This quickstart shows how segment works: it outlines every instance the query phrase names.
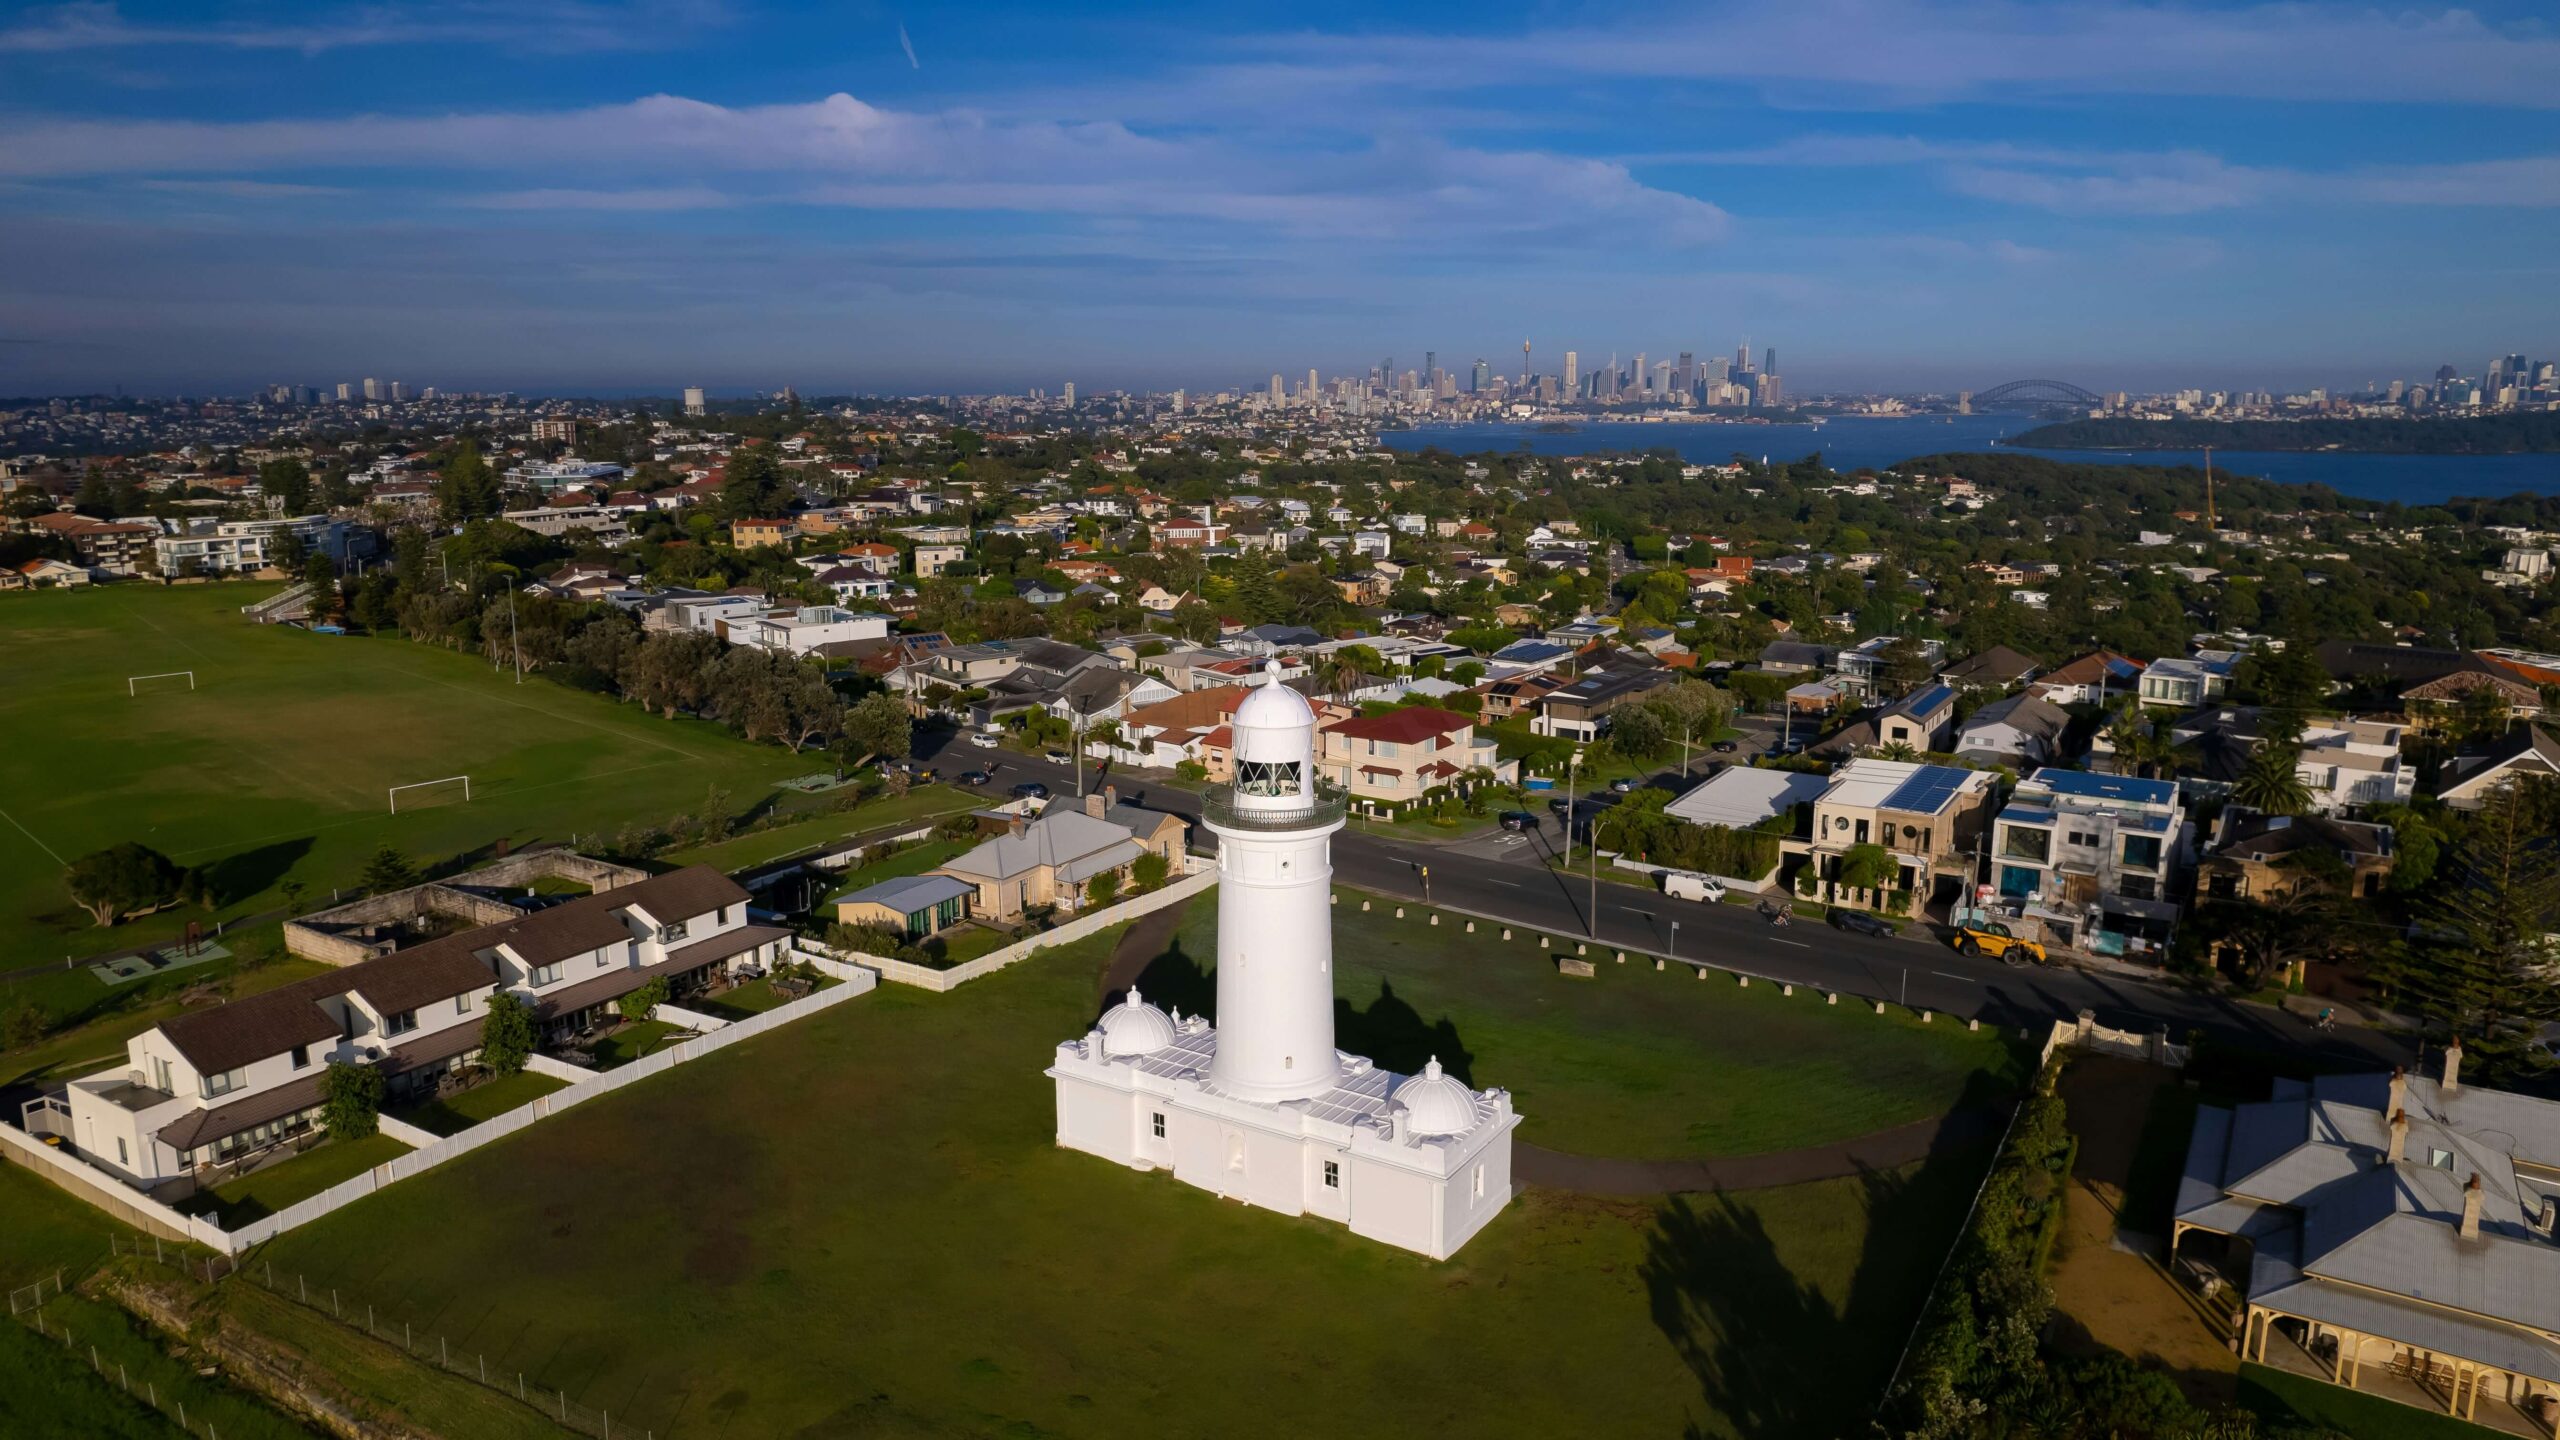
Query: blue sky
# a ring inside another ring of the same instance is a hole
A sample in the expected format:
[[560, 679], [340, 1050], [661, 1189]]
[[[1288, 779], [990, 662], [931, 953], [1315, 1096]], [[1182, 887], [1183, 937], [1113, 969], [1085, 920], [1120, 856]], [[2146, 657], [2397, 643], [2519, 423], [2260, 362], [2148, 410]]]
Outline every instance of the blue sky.
[[376, 375], [454, 388], [907, 390], [1260, 384], [1269, 374], [1484, 359], [1515, 370], [1524, 336], [1544, 358], [1776, 346], [1792, 389], [1977, 387], [2032, 374], [2112, 387], [2348, 385], [2560, 346], [2560, 26], [2543, 7], [1707, 0], [1679, 5], [909, 6], [728, 0], [487, 0], [340, 4], [79, 4], [0, 7], [0, 392], [225, 390]]

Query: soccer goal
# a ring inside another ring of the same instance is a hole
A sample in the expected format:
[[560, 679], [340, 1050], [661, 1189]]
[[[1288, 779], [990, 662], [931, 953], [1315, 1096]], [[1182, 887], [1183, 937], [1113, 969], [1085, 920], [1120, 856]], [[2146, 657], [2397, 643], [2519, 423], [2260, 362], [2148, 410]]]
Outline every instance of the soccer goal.
[[[195, 672], [189, 670], [184, 671], [128, 676], [128, 697], [138, 696], [139, 688], [143, 683], [184, 678], [186, 690], [191, 692], [196, 689]], [[175, 686], [154, 686], [155, 690], [173, 689]]]
[[[471, 800], [470, 777], [465, 774], [441, 779], [389, 787], [388, 794], [391, 814], [398, 812], [399, 796], [404, 792], [439, 789], [459, 785], [463, 802]], [[413, 796], [413, 808], [420, 797]]]

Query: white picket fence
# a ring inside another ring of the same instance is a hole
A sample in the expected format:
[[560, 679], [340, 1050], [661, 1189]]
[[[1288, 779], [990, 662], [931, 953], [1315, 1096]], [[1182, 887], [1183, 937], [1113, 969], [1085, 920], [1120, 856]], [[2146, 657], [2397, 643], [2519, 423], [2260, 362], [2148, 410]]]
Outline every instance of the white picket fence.
[[827, 958], [812, 958], [821, 971], [843, 982], [763, 1013], [687, 1039], [610, 1071], [587, 1071], [538, 1055], [530, 1058], [528, 1069], [568, 1081], [567, 1087], [451, 1136], [439, 1137], [388, 1120], [384, 1125], [396, 1140], [425, 1135], [432, 1141], [236, 1231], [224, 1231], [206, 1219], [188, 1216], [125, 1187], [110, 1176], [29, 1137], [12, 1126], [0, 1125], [0, 1143], [71, 1190], [121, 1218], [176, 1238], [190, 1239], [232, 1256], [402, 1180], [523, 1129], [562, 1110], [871, 991], [879, 978], [868, 969]]
[[823, 965], [825, 959], [847, 962], [894, 982], [943, 993], [1026, 959], [1042, 950], [1069, 943], [1203, 893], [1215, 885], [1218, 874], [1214, 863], [1197, 857], [1185, 857], [1190, 872], [1156, 890], [1104, 908], [1086, 912], [1069, 921], [957, 966], [943, 969], [857, 952], [818, 951], [805, 941], [795, 941], [795, 956]]

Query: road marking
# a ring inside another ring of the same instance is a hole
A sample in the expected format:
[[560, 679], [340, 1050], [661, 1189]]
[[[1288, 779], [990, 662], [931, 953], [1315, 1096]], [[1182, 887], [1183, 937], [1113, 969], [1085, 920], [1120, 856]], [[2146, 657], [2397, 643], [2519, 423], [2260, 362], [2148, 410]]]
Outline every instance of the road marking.
[[1513, 888], [1523, 888], [1522, 882], [1494, 877], [1484, 877], [1491, 882]]
[[1932, 975], [1968, 983], [1974, 983], [1978, 984], [1982, 982], [1976, 978], [1947, 972], [1931, 971]]
[[1772, 942], [1784, 945], [1789, 945], [1798, 948], [1812, 948], [1808, 943], [1782, 939], [1772, 938]]

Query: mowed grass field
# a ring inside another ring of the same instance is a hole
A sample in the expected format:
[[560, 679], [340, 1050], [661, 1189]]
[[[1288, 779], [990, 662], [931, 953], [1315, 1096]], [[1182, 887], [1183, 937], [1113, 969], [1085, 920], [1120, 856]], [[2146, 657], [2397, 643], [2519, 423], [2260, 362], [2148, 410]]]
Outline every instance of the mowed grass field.
[[[1846, 1140], [1944, 1113], [1966, 1100], [2003, 1100], [2024, 1086], [2029, 1060], [2013, 1037], [1944, 1020], [1928, 1024], [1890, 1006], [1884, 1017], [1854, 999], [1831, 1005], [1809, 987], [1787, 998], [1765, 981], [1744, 990], [1727, 974], [1700, 981], [1686, 965], [1655, 972], [1641, 956], [1619, 966], [1598, 946], [1596, 979], [1564, 978], [1554, 963], [1572, 947], [1542, 952], [1528, 929], [1506, 943], [1492, 921], [1467, 934], [1465, 917], [1446, 914], [1432, 927], [1425, 907], [1405, 905], [1407, 919], [1394, 919], [1395, 902], [1344, 889], [1333, 909], [1338, 1044], [1406, 1074], [1433, 1058], [1474, 1085], [1507, 1087], [1523, 1115], [1521, 1138], [1571, 1153], [1655, 1159], [1752, 1154]], [[1214, 892], [1191, 904], [1174, 946], [1138, 982], [1151, 1001], [1214, 1014], [1216, 901]]]
[[[0, 616], [0, 852], [0, 969], [171, 938], [188, 922], [275, 909], [288, 876], [319, 897], [353, 880], [372, 851], [389, 843], [424, 864], [507, 841], [517, 845], [684, 813], [718, 787], [741, 809], [765, 797], [773, 780], [814, 770], [816, 759], [742, 742], [711, 723], [665, 720], [609, 699], [494, 670], [482, 659], [389, 638], [332, 637], [245, 621], [239, 608], [284, 587], [245, 582], [191, 587], [123, 586], [11, 596]], [[60, 875], [67, 860], [126, 839], [151, 845], [185, 865], [210, 867], [227, 904], [215, 915], [190, 908], [101, 931], [68, 900]], [[390, 815], [387, 787], [469, 773], [472, 801], [454, 792], [414, 792]], [[128, 675], [193, 669], [198, 688], [164, 680], [129, 698]]]
[[893, 986], [571, 1110], [285, 1236], [260, 1251], [284, 1285], [306, 1275], [452, 1346], [660, 1436], [1293, 1436], [1323, 1434], [1816, 1436], [1862, 1429], [1988, 1156], [1958, 1153], [1910, 1170], [1758, 1193], [1626, 1202], [1531, 1190], [1452, 1261], [1437, 1263], [1367, 1242], [1328, 1222], [1275, 1215], [1056, 1147], [1048, 1055], [1091, 1024], [1114, 935], [1105, 933], [939, 996]]

